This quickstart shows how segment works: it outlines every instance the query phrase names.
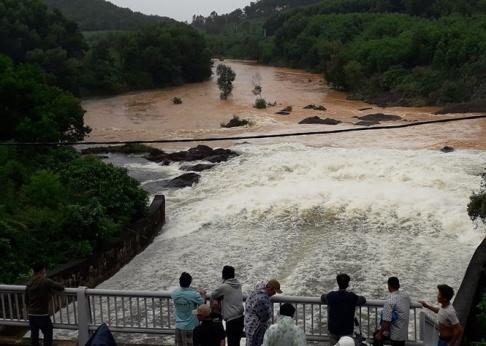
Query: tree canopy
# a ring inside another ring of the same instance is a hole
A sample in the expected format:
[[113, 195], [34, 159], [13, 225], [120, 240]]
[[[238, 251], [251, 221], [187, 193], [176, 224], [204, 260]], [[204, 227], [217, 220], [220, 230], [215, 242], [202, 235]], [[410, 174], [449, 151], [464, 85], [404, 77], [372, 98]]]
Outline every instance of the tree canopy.
[[76, 24], [68, 20], [58, 11], [50, 11], [40, 0], [0, 0], [0, 53], [8, 56], [16, 63], [27, 63], [39, 65], [46, 74], [49, 83], [74, 93], [78, 92], [80, 69], [80, 61], [87, 46]]
[[214, 55], [236, 58], [254, 58], [264, 63], [303, 68], [311, 71], [324, 73], [326, 79], [335, 88], [350, 92], [356, 97], [384, 105], [439, 105], [480, 100], [486, 98], [486, 59], [486, 36], [486, 0], [453, 1], [449, 0], [329, 0], [316, 3], [309, 1], [277, 1], [263, 0], [249, 6], [255, 9], [265, 8], [274, 10], [265, 12], [238, 11], [222, 16], [214, 14], [204, 20], [196, 16], [192, 24], [205, 32]]
[[42, 0], [51, 8], [60, 10], [67, 18], [77, 23], [81, 30], [86, 31], [107, 31], [136, 30], [143, 26], [163, 23], [168, 22], [174, 22], [172, 19], [153, 15], [146, 15], [138, 12], [134, 12], [127, 8], [122, 8], [115, 5], [108, 1], [102, 0]]

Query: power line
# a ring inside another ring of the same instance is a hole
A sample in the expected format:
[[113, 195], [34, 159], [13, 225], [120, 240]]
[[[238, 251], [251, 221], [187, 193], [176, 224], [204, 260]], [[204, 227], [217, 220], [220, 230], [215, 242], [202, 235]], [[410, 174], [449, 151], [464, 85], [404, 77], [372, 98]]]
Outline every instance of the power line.
[[95, 141], [73, 142], [0, 142], [0, 146], [66, 146], [89, 145], [111, 145], [134, 144], [155, 144], [205, 142], [226, 141], [273, 138], [318, 135], [325, 135], [351, 132], [383, 130], [396, 129], [442, 123], [479, 119], [486, 118], [486, 114], [474, 116], [424, 121], [420, 121], [411, 123], [397, 125], [365, 127], [321, 131], [301, 132], [274, 134], [268, 134], [241, 136], [221, 137], [210, 137], [195, 139], [197, 138], [173, 139], [139, 140], [127, 141]]

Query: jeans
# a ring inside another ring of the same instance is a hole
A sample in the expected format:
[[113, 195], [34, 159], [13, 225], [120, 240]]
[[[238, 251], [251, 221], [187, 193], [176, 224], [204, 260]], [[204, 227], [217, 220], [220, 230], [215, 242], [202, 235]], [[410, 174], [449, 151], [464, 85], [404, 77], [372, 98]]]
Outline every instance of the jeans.
[[244, 326], [244, 318], [242, 315], [242, 317], [229, 321], [226, 322], [226, 333], [228, 344], [228, 346], [239, 346]]
[[52, 323], [49, 316], [45, 315], [46, 316], [29, 316], [29, 323], [31, 331], [31, 346], [39, 346], [39, 330], [41, 330], [43, 334], [44, 339], [43, 346], [52, 346], [53, 342], [53, 328]]

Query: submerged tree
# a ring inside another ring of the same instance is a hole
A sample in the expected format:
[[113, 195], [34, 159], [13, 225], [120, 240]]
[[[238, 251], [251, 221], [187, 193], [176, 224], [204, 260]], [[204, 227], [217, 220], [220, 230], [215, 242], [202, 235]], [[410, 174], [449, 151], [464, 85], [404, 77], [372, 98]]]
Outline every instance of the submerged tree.
[[225, 101], [230, 94], [231, 94], [233, 87], [232, 83], [235, 79], [236, 75], [234, 71], [230, 67], [223, 64], [219, 64], [216, 71], [218, 77], [217, 81], [219, 88], [221, 91], [220, 98]]
[[252, 77], [252, 81], [253, 87], [254, 87], [252, 91], [254, 95], [258, 96], [256, 97], [261, 97], [262, 89], [262, 85], [261, 87], [262, 81], [261, 75], [257, 72]]

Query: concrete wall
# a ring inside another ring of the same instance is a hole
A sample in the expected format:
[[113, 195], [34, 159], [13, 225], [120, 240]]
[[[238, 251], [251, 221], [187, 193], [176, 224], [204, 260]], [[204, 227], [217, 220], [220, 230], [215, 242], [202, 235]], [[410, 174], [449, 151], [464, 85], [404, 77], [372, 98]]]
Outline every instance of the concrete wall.
[[463, 280], [454, 300], [454, 307], [462, 324], [465, 329], [465, 333], [462, 342], [463, 345], [468, 345], [472, 341], [477, 340], [480, 331], [481, 331], [475, 316], [477, 312], [476, 308], [482, 296], [486, 291], [486, 239], [484, 239], [475, 252], [469, 264]]
[[65, 286], [70, 287], [86, 286], [92, 288], [109, 278], [149, 245], [165, 223], [165, 199], [163, 195], [155, 196], [146, 217], [129, 226], [120, 238], [114, 240], [88, 258], [66, 264], [58, 267], [48, 273], [48, 276], [53, 280], [64, 283]]

